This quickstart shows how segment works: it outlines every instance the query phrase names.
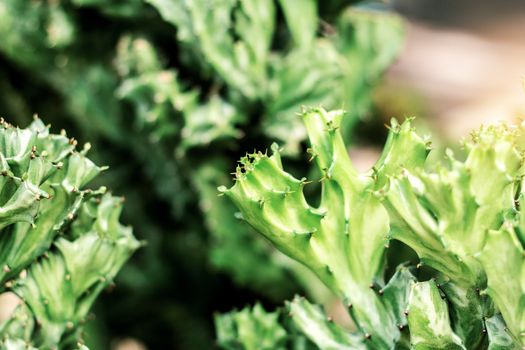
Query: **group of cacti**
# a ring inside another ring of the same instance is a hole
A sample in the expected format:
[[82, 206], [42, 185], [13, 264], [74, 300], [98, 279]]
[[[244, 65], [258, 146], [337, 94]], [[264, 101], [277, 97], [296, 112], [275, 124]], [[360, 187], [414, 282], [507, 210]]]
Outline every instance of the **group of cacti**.
[[[134, 269], [129, 269], [122, 280], [134, 296], [113, 299], [104, 325], [126, 323], [127, 330], [154, 348], [176, 344], [186, 350], [210, 347], [212, 335], [205, 317], [221, 298], [221, 287], [233, 295], [219, 307], [238, 305], [245, 290], [235, 291], [208, 271], [208, 261], [242, 287], [275, 301], [299, 287], [291, 281], [306, 278], [294, 260], [310, 269], [345, 305], [355, 327], [345, 328], [330, 320], [321, 308], [299, 297], [271, 314], [260, 305], [216, 317], [218, 344], [227, 349], [522, 349], [525, 345], [523, 258], [525, 239], [523, 168], [525, 126], [507, 127], [502, 125], [481, 128], [466, 142], [461, 156], [435, 150], [413, 130], [410, 121], [392, 123], [384, 151], [374, 167], [362, 175], [354, 169], [346, 148], [356, 123], [370, 114], [373, 86], [400, 50], [403, 29], [399, 17], [370, 7], [349, 7], [346, 1], [286, 0], [81, 0], [31, 1], [7, 0], [0, 3], [0, 112], [22, 124], [35, 111], [94, 143], [93, 158], [112, 164], [113, 172], [99, 176], [130, 198], [127, 217], [150, 242]], [[0, 289], [18, 295], [18, 306], [9, 319], [0, 323], [0, 349], [55, 349], [84, 348], [81, 329], [98, 294], [109, 286], [121, 266], [140, 245], [129, 229], [118, 222], [123, 200], [110, 196], [104, 186], [94, 191], [85, 186], [102, 170], [86, 157], [89, 145], [78, 153], [75, 139], [51, 133], [38, 118], [25, 130], [1, 121], [0, 131]], [[217, 196], [216, 187], [227, 182], [227, 171], [239, 149], [280, 141], [284, 148], [272, 147], [272, 156], [257, 151], [241, 159], [232, 189], [220, 188], [234, 203]], [[392, 242], [402, 242], [420, 261], [392, 267], [395, 256], [387, 251]], [[293, 163], [295, 172], [321, 178], [321, 193], [304, 178], [299, 180], [283, 170], [280, 153]], [[309, 156], [318, 166], [310, 173], [295, 161], [307, 135], [310, 140]], [[248, 226], [237, 222], [235, 206], [243, 219], [292, 260], [287, 260], [252, 235]], [[296, 114], [302, 105], [349, 108], [347, 114], [315, 108], [302, 112], [305, 129]], [[147, 316], [155, 315], [150, 335], [142, 333]]]
[[98, 295], [111, 284], [116, 274], [140, 244], [134, 237], [130, 228], [122, 225], [119, 220], [122, 203], [122, 198], [113, 197], [104, 186], [94, 190], [86, 186], [105, 168], [96, 166], [86, 155], [90, 147], [88, 143], [80, 152], [76, 150], [77, 141], [64, 133], [52, 134], [40, 120], [36, 119], [27, 129], [21, 129], [1, 120], [0, 131], [0, 264], [2, 268], [0, 275], [1, 293], [12, 292], [21, 300], [13, 313], [0, 324], [0, 349], [12, 350], [23, 349], [67, 349], [77, 346], [83, 349], [81, 330]]
[[[214, 310], [232, 308], [247, 291], [258, 297], [280, 300], [299, 288], [304, 278], [296, 265], [236, 222], [234, 206], [217, 198], [216, 187], [228, 180], [227, 170], [242, 149], [277, 141], [286, 145], [286, 156], [292, 159], [299, 155], [306, 133], [296, 113], [302, 105], [322, 105], [328, 108], [347, 107], [350, 113], [343, 126], [347, 137], [351, 136], [356, 123], [370, 116], [373, 88], [383, 72], [395, 58], [403, 42], [403, 25], [399, 17], [374, 4], [355, 8], [349, 1], [285, 0], [52, 0], [23, 1], [7, 0], [0, 2], [0, 114], [16, 124], [26, 125], [30, 116], [36, 112], [56, 127], [66, 129], [80, 139], [94, 144], [91, 157], [98, 162], [111, 165], [111, 169], [100, 176], [103, 182], [129, 199], [123, 216], [148, 243], [148, 249], [143, 250], [123, 273], [121, 286], [106, 301], [96, 324], [111, 334], [136, 336], [153, 348], [176, 342], [186, 350], [210, 347], [214, 339], [207, 316]], [[151, 314], [157, 315], [147, 328], [141, 321]], [[230, 299], [219, 297], [221, 293], [230, 295]], [[219, 292], [208, 294], [210, 287]], [[164, 336], [153, 336], [161, 330]]]
[[[309, 152], [321, 173], [321, 192], [319, 205], [313, 207], [302, 192], [309, 182], [304, 178], [299, 180], [283, 170], [278, 148], [274, 145], [272, 156], [258, 152], [243, 157], [235, 173], [235, 185], [229, 189], [220, 188], [237, 206], [243, 219], [270, 241], [280, 251], [305, 265], [344, 302], [355, 325], [353, 330], [345, 329], [331, 321], [320, 309], [301, 298], [296, 298], [285, 307], [290, 316], [266, 313], [260, 306], [216, 317], [220, 345], [227, 349], [519, 349], [525, 348], [524, 280], [525, 213], [523, 208], [525, 169], [525, 125], [512, 127], [501, 124], [481, 128], [470, 135], [459, 155], [448, 149], [444, 152], [430, 149], [430, 143], [415, 132], [409, 119], [400, 125], [394, 119], [381, 157], [367, 173], [358, 173], [352, 165], [340, 132], [342, 112], [315, 108], [304, 112], [303, 117], [311, 144]], [[392, 276], [385, 276], [385, 268], [389, 263], [386, 252], [392, 240], [400, 241], [413, 250], [419, 258], [418, 265], [400, 264]]]

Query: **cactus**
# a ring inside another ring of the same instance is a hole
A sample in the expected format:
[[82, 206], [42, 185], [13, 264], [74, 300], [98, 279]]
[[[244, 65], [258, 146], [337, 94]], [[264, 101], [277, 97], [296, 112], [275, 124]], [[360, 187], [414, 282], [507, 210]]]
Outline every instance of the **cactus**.
[[[441, 162], [435, 163], [440, 152], [429, 156], [429, 143], [414, 132], [409, 119], [400, 125], [393, 120], [383, 154], [370, 171], [361, 175], [353, 168], [339, 131], [341, 112], [315, 108], [302, 113], [311, 143], [309, 151], [322, 173], [322, 193], [319, 207], [310, 206], [302, 191], [309, 182], [305, 179], [298, 180], [283, 170], [277, 146], [272, 156], [257, 152], [242, 158], [235, 174], [235, 185], [229, 189], [223, 186], [218, 189], [233, 201], [246, 221], [284, 253], [308, 267], [349, 306], [349, 312], [357, 327], [353, 333], [343, 332], [336, 327], [301, 319], [305, 314], [305, 302], [301, 311], [291, 313], [302, 332], [321, 349], [353, 348], [374, 349], [408, 348], [419, 349], [483, 349], [520, 348], [524, 346], [521, 269], [523, 264], [523, 215], [521, 206], [524, 156], [522, 139], [525, 125], [514, 127], [499, 125], [479, 128], [464, 144], [464, 156], [457, 157], [447, 149]], [[391, 240], [399, 240], [414, 250], [420, 259], [417, 269], [426, 266], [432, 281], [420, 281], [404, 264], [385, 284], [385, 251]]]
[[87, 145], [80, 152], [76, 151], [77, 140], [67, 137], [65, 133], [52, 135], [40, 119], [36, 119], [26, 130], [15, 127], [2, 120], [0, 132], [1, 187], [2, 201], [1, 213], [0, 257], [3, 268], [0, 277], [3, 291], [13, 291], [23, 302], [12, 315], [0, 328], [3, 339], [2, 348], [9, 349], [28, 348], [32, 345], [39, 349], [72, 348], [81, 340], [80, 333], [82, 324], [86, 321], [90, 309], [100, 292], [111, 284], [118, 271], [140, 244], [134, 237], [129, 227], [123, 226], [118, 222], [123, 200], [109, 194], [104, 186], [94, 190], [86, 185], [105, 168], [96, 166], [86, 155], [91, 146]]
[[278, 322], [279, 312], [267, 313], [260, 304], [256, 304], [252, 309], [247, 308], [240, 311], [218, 316], [216, 322], [218, 335], [219, 345], [227, 349], [236, 349], [238, 344], [241, 343], [243, 349], [280, 350], [285, 349], [286, 336], [287, 334], [284, 328]]
[[[141, 232], [148, 232], [149, 250], [134, 261], [137, 265], [123, 270], [123, 284], [139, 292], [116, 296], [105, 306], [126, 313], [126, 335], [139, 337], [151, 348], [169, 347], [173, 341], [186, 349], [210, 348], [213, 342], [208, 317], [218, 303], [233, 303], [247, 291], [278, 301], [304, 286], [303, 270], [237, 222], [233, 215], [236, 209], [215, 196], [215, 188], [225, 181], [212, 174], [226, 174], [229, 164], [237, 158], [239, 150], [277, 141], [285, 145], [283, 156], [296, 159], [305, 142], [306, 132], [296, 113], [302, 105], [322, 105], [328, 108], [352, 107], [343, 122], [344, 138], [350, 140], [357, 122], [378, 120], [372, 110], [373, 88], [402, 47], [404, 27], [400, 17], [389, 11], [386, 3], [354, 5], [355, 1], [207, 0], [117, 0], [25, 1], [7, 0], [0, 2], [0, 115], [29, 116], [36, 112], [94, 145], [91, 157], [101, 163], [112, 164], [111, 170], [102, 174], [103, 182], [129, 199], [125, 216]], [[109, 312], [104, 319], [108, 335], [123, 328], [122, 319]], [[155, 317], [154, 333], [145, 331], [141, 320], [158, 307], [163, 317]], [[217, 293], [193, 292], [209, 288], [227, 290], [232, 299], [219, 298]], [[175, 293], [168, 281], [178, 281]], [[158, 294], [166, 296], [160, 308]], [[16, 122], [23, 125], [28, 121], [21, 117]], [[216, 218], [228, 217], [224, 224]], [[31, 85], [18, 83], [31, 80]], [[191, 248], [194, 254], [184, 254]], [[132, 301], [137, 307], [127, 307]]]

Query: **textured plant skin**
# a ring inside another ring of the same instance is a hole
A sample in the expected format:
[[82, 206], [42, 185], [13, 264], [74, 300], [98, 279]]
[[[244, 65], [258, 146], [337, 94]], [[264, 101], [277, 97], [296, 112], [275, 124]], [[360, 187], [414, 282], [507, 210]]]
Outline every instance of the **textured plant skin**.
[[[299, 298], [290, 304], [291, 315], [300, 330], [321, 349], [518, 349], [524, 347], [523, 276], [523, 237], [522, 190], [524, 156], [523, 137], [525, 126], [510, 127], [503, 124], [479, 128], [464, 143], [464, 156], [457, 157], [447, 149], [441, 162], [435, 163], [439, 154], [428, 157], [429, 143], [415, 133], [408, 121], [399, 126], [394, 120], [382, 156], [367, 174], [358, 174], [353, 168], [338, 130], [341, 113], [315, 108], [303, 113], [311, 144], [309, 151], [322, 173], [322, 193], [320, 205], [315, 208], [308, 204], [302, 191], [308, 180], [298, 180], [283, 171], [277, 147], [271, 157], [261, 153], [249, 154], [240, 161], [233, 188], [220, 187], [220, 191], [232, 199], [246, 221], [287, 255], [307, 266], [333, 291], [348, 303], [350, 313], [358, 328], [355, 334], [342, 331], [335, 325], [328, 326], [322, 321], [321, 312]], [[392, 238], [401, 241], [413, 249], [421, 259], [417, 267], [428, 266], [433, 280], [420, 282], [403, 264], [387, 284], [383, 281], [384, 252]]]
[[[493, 296], [491, 301], [485, 294], [488, 272], [497, 271], [491, 278], [516, 276], [510, 268], [501, 270], [504, 264], [495, 265], [495, 261], [511, 256], [515, 248], [512, 244], [496, 249], [489, 248], [500, 236], [489, 233], [504, 227], [512, 227], [511, 217], [519, 218], [514, 197], [519, 190], [522, 175], [523, 151], [520, 138], [524, 127], [512, 128], [501, 124], [482, 128], [473, 133], [464, 146], [466, 155], [464, 161], [458, 161], [449, 150], [443, 165], [434, 169], [408, 169], [391, 181], [385, 203], [390, 210], [392, 221], [392, 236], [411, 246], [420, 256], [421, 262], [439, 271], [445, 277], [441, 287], [450, 302], [456, 305], [451, 315], [454, 320], [456, 334], [461, 336], [467, 349], [482, 346], [483, 338], [478, 335], [485, 330], [484, 318], [493, 313], [493, 300], [502, 313], [506, 308], [505, 303], [498, 302]], [[491, 251], [499, 257], [493, 256], [489, 263], [484, 257], [486, 251]], [[501, 280], [497, 287], [508, 289], [511, 285]], [[504, 232], [501, 237], [518, 237]], [[518, 336], [519, 331], [514, 329], [513, 335]]]
[[89, 144], [80, 152], [75, 151], [76, 141], [66, 136], [64, 132], [59, 135], [51, 134], [48, 129], [38, 118], [26, 129], [15, 128], [2, 120], [0, 131], [0, 157], [2, 172], [0, 180], [1, 206], [0, 260], [3, 267], [1, 277], [3, 290], [15, 292], [23, 302], [11, 317], [0, 326], [0, 333], [5, 340], [1, 346], [7, 349], [30, 348], [30, 344], [39, 349], [73, 348], [80, 338], [80, 328], [98, 294], [110, 284], [124, 263], [141, 244], [133, 236], [130, 228], [122, 226], [118, 221], [123, 199], [111, 196], [103, 186], [96, 190], [85, 187], [103, 168], [95, 165], [86, 155]]

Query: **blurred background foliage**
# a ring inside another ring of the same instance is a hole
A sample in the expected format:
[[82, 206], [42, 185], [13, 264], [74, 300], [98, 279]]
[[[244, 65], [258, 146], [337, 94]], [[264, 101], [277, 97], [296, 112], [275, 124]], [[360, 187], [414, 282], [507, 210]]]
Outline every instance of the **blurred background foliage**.
[[105, 349], [120, 338], [134, 337], [150, 348], [208, 349], [214, 346], [213, 313], [261, 301], [268, 306], [277, 305], [308, 286], [312, 298], [320, 298], [324, 292], [304, 269], [270, 248], [245, 225], [239, 225], [232, 205], [217, 194], [216, 186], [231, 183], [230, 173], [244, 149], [263, 150], [274, 141], [279, 143], [293, 172], [299, 176], [307, 175], [303, 126], [297, 115], [302, 106], [322, 106], [328, 109], [344, 108], [348, 114], [341, 129], [350, 144], [366, 136], [379, 143], [383, 137], [382, 106], [374, 106], [374, 86], [402, 48], [404, 33], [402, 20], [377, 3], [354, 4], [350, 1], [282, 0], [7, 0], [0, 2], [0, 114], [14, 124], [26, 126], [35, 112], [56, 130], [63, 128], [81, 141], [94, 143], [92, 157], [97, 163], [111, 166], [98, 180], [127, 198], [123, 221], [133, 225], [137, 236], [148, 241], [148, 246], [140, 251], [119, 276], [116, 288], [101, 298], [87, 333], [88, 344], [94, 349]]

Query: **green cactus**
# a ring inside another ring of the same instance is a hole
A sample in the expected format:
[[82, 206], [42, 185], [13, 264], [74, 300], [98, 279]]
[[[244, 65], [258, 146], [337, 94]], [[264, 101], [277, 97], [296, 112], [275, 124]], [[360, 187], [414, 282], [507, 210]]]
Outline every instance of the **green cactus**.
[[256, 304], [251, 310], [247, 308], [240, 311], [229, 314], [222, 315], [216, 318], [219, 346], [229, 349], [237, 349], [240, 341], [243, 349], [249, 349], [274, 350], [284, 349], [284, 345], [286, 340], [286, 331], [278, 322], [279, 313], [267, 313], [260, 304]]
[[[234, 206], [216, 197], [215, 188], [225, 181], [212, 174], [224, 174], [241, 149], [278, 141], [284, 145], [283, 156], [296, 159], [305, 143], [306, 131], [296, 114], [302, 105], [322, 105], [328, 108], [352, 107], [342, 126], [345, 140], [351, 139], [357, 122], [377, 120], [371, 110], [373, 88], [402, 47], [404, 30], [401, 18], [388, 10], [388, 3], [355, 5], [355, 1], [282, 0], [112, 0], [28, 1], [6, 0], [0, 3], [0, 114], [19, 116], [17, 124], [26, 124], [24, 117], [36, 112], [94, 145], [91, 157], [99, 163], [113, 164], [111, 170], [102, 174], [102, 181], [130, 199], [124, 215], [140, 232], [148, 232], [149, 250], [139, 257], [133, 267], [125, 269], [122, 279], [128, 288], [138, 292], [107, 299], [106, 307], [126, 313], [127, 335], [141, 338], [151, 349], [169, 346], [174, 342], [186, 349], [212, 347], [208, 318], [217, 303], [235, 303], [235, 295], [245, 295], [246, 290], [276, 301], [289, 296], [303, 285], [310, 285], [311, 276], [304, 278], [304, 270], [236, 222]], [[124, 324], [109, 311], [104, 317], [108, 337]], [[147, 332], [140, 320], [160, 308], [154, 331]], [[209, 288], [227, 289], [231, 299], [225, 300], [216, 294], [201, 292]], [[158, 307], [158, 294], [166, 296]], [[175, 292], [168, 281], [177, 281]], [[190, 245], [194, 254], [186, 254]]]
[[[229, 196], [240, 210], [244, 219], [285, 254], [307, 266], [333, 291], [351, 306], [350, 312], [359, 328], [362, 337], [378, 348], [388, 348], [393, 346], [401, 336], [398, 328], [406, 322], [391, 308], [390, 298], [382, 298], [386, 288], [383, 275], [385, 250], [388, 246], [389, 222], [388, 215], [374, 192], [394, 172], [404, 164], [415, 164], [424, 162], [427, 151], [426, 143], [413, 133], [409, 124], [392, 126], [392, 133], [382, 156], [370, 174], [361, 175], [354, 169], [349, 158], [339, 130], [341, 119], [344, 113], [340, 111], [327, 112], [321, 109], [313, 109], [303, 114], [303, 119], [307, 128], [312, 146], [309, 151], [323, 174], [321, 204], [316, 208], [310, 206], [304, 197], [303, 188], [307, 183], [306, 179], [298, 180], [283, 171], [278, 149], [273, 147], [274, 154], [270, 157], [260, 153], [251, 154], [242, 159], [236, 173], [236, 183], [231, 189], [221, 188], [222, 192]], [[397, 152], [399, 147], [404, 147], [402, 154]], [[414, 142], [407, 145], [406, 138]], [[404, 294], [402, 288], [395, 291]]]
[[80, 330], [95, 299], [112, 281], [124, 263], [140, 245], [131, 232], [131, 228], [122, 226], [119, 222], [122, 200], [110, 195], [104, 186], [95, 191], [85, 186], [105, 168], [97, 166], [85, 155], [90, 148], [87, 144], [81, 152], [76, 151], [76, 140], [67, 137], [64, 132], [59, 135], [49, 133], [49, 129], [38, 118], [27, 129], [19, 129], [2, 120], [0, 131], [0, 159], [2, 164], [1, 191], [2, 212], [0, 241], [1, 283], [3, 291], [12, 291], [22, 299], [23, 303], [0, 328], [0, 332], [5, 340], [1, 347], [8, 349], [27, 348], [33, 345], [40, 349], [73, 348], [80, 339]]
[[[311, 269], [326, 285], [351, 306], [348, 311], [358, 327], [354, 335], [307, 319], [298, 322], [300, 330], [321, 349], [355, 348], [374, 349], [486, 349], [519, 348], [525, 345], [522, 296], [523, 237], [522, 190], [524, 155], [522, 137], [525, 125], [514, 127], [499, 125], [479, 128], [464, 145], [464, 156], [457, 158], [450, 149], [445, 152], [442, 162], [436, 163], [439, 152], [428, 157], [429, 143], [415, 133], [409, 120], [399, 126], [394, 120], [382, 156], [368, 173], [358, 174], [352, 166], [339, 131], [341, 114], [317, 108], [303, 113], [311, 144], [309, 151], [322, 173], [322, 193], [319, 207], [311, 207], [302, 191], [309, 181], [296, 179], [283, 170], [276, 146], [272, 156], [254, 152], [242, 158], [235, 174], [235, 185], [231, 188], [219, 187], [220, 192], [227, 195], [239, 209], [244, 219], [283, 252]], [[401, 266], [388, 283], [384, 283], [385, 250], [391, 240], [399, 240], [413, 249], [421, 260], [417, 267], [426, 266], [434, 281], [418, 282], [416, 276]]]

